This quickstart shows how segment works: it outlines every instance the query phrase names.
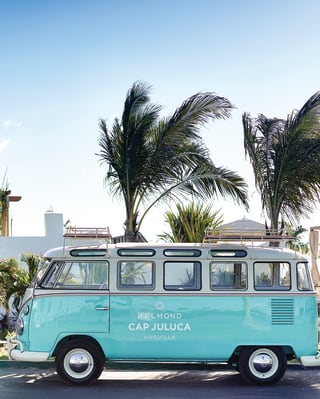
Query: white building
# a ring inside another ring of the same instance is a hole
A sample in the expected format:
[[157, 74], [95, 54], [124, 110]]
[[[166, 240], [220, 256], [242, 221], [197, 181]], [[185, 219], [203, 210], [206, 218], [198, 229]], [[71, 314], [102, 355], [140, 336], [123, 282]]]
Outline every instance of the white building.
[[0, 261], [8, 258], [15, 257], [19, 262], [22, 254], [32, 253], [38, 255], [42, 255], [47, 250], [51, 248], [63, 245], [64, 241], [63, 233], [64, 235], [63, 215], [60, 213], [56, 213], [49, 211], [44, 214], [45, 234], [44, 236], [29, 236], [25, 237], [13, 236], [0, 236]]
[[68, 227], [65, 232], [63, 221], [63, 214], [50, 211], [48, 211], [44, 214], [45, 236], [27, 236], [23, 237], [15, 236], [0, 236], [0, 263], [2, 259], [14, 258], [20, 262], [21, 255], [26, 254], [34, 254], [40, 256], [44, 254], [48, 250], [52, 248], [71, 245], [94, 245], [105, 244], [113, 240], [108, 227], [102, 228], [86, 228]]

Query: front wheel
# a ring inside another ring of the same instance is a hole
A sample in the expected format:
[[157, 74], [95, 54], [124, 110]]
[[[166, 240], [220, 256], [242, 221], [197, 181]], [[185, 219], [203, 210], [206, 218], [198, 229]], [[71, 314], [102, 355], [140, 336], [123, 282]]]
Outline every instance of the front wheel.
[[101, 375], [104, 365], [104, 358], [99, 348], [92, 342], [80, 339], [76, 339], [67, 342], [60, 348], [58, 350], [55, 361], [57, 373], [66, 381], [70, 383], [83, 385], [88, 384], [96, 380]]
[[246, 382], [261, 385], [269, 385], [278, 382], [283, 376], [286, 370], [287, 364], [286, 356], [281, 348], [273, 347], [249, 347], [241, 349], [239, 360], [239, 372]]

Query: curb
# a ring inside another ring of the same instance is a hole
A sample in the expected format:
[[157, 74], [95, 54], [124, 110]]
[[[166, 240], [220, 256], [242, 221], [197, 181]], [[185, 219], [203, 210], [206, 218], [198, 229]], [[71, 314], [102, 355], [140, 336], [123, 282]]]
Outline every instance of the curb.
[[7, 360], [0, 360], [0, 369], [3, 368], [30, 368], [39, 368], [44, 369], [52, 367], [54, 367], [54, 363], [53, 361], [41, 362], [27, 362], [23, 361]]

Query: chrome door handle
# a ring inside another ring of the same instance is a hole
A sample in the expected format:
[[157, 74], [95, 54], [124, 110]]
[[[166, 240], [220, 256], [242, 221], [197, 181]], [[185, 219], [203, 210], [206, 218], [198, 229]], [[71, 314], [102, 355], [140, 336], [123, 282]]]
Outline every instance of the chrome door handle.
[[109, 310], [109, 307], [105, 306], [107, 307], [96, 307], [95, 310], [101, 310], [105, 311]]

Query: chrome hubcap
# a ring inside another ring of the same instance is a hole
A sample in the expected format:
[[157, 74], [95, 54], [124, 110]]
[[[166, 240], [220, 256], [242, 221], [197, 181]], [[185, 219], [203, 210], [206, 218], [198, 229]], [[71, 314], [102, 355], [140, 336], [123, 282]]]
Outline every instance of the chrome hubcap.
[[264, 379], [271, 378], [277, 373], [279, 366], [279, 361], [276, 355], [271, 349], [267, 348], [258, 349], [252, 353], [249, 359], [249, 368], [251, 373], [256, 377], [260, 379]]
[[71, 370], [78, 373], [82, 373], [88, 368], [89, 364], [89, 360], [87, 356], [82, 352], [73, 353], [69, 360], [69, 366]]
[[272, 368], [273, 362], [271, 357], [267, 354], [262, 353], [255, 356], [252, 362], [254, 369], [261, 373], [265, 373], [269, 372]]
[[66, 355], [64, 359], [64, 368], [66, 373], [71, 377], [79, 380], [87, 377], [93, 372], [95, 365], [94, 359], [90, 352], [85, 349], [80, 348], [76, 348], [69, 351]]

